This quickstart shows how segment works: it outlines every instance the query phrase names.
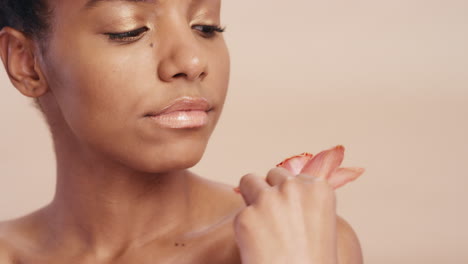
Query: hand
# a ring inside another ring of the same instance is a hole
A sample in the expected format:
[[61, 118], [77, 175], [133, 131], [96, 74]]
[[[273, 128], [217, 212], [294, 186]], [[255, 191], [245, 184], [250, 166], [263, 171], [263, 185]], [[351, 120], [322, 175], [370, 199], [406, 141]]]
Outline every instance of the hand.
[[278, 263], [299, 264], [337, 264], [336, 206], [334, 189], [327, 181], [332, 173], [336, 172], [343, 159], [344, 149], [341, 145], [334, 148], [320, 153], [306, 163], [301, 173], [297, 176], [286, 169], [281, 167], [270, 170], [267, 176], [266, 181], [260, 177], [252, 174], [248, 174], [242, 177], [239, 188], [247, 206], [237, 215], [234, 221], [235, 236], [240, 252], [243, 264], [274, 264]]

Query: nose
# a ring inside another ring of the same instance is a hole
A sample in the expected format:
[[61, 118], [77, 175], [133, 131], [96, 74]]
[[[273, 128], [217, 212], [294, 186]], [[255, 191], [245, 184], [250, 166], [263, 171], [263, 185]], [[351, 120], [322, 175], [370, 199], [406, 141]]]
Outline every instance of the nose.
[[160, 79], [165, 82], [170, 82], [179, 79], [184, 79], [191, 81], [201, 80], [207, 76], [207, 59], [197, 39], [190, 30], [188, 31], [184, 30], [183, 32], [179, 31], [177, 34], [173, 31], [171, 35], [164, 39], [161, 43], [159, 55], [160, 59], [158, 67], [158, 74]]

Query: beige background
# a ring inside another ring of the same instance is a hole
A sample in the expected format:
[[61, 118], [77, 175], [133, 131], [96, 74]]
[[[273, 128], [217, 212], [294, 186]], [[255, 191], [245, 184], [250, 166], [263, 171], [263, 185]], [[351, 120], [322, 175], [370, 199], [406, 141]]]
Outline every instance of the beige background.
[[[425, 0], [291, 1], [263, 0], [247, 1], [225, 0], [223, 8], [224, 22], [227, 26], [226, 38], [230, 47], [232, 59], [232, 73], [230, 89], [224, 114], [214, 134], [204, 158], [194, 170], [207, 177], [236, 185], [239, 177], [250, 171], [263, 173], [286, 156], [306, 151], [314, 153], [341, 143], [347, 148], [344, 166], [364, 166], [368, 170], [357, 182], [338, 190], [339, 213], [351, 223], [360, 237], [366, 262], [383, 264], [400, 263], [468, 263], [468, 211], [468, 167], [468, 0]], [[37, 112], [8, 82], [2, 67], [0, 74], [0, 149], [0, 219], [15, 217], [45, 205], [52, 198], [54, 182], [54, 161], [49, 133]]]

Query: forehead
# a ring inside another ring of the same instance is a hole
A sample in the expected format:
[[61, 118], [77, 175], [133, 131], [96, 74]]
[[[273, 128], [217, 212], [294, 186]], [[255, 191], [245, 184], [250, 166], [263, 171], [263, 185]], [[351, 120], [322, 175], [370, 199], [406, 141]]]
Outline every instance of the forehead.
[[105, 2], [143, 2], [155, 3], [158, 1], [156, 0], [86, 0], [84, 5], [83, 7], [84, 9], [88, 9], [92, 8], [96, 6], [100, 3]]
[[113, 2], [118, 6], [122, 6], [121, 4], [137, 5], [143, 3], [152, 4], [159, 7], [165, 6], [169, 7], [182, 6], [186, 6], [189, 8], [196, 8], [201, 5], [211, 7], [215, 10], [219, 10], [221, 6], [221, 0], [47, 0], [50, 5], [48, 6], [53, 6], [54, 14], [55, 19], [71, 21], [75, 18], [92, 11], [101, 5], [111, 7]]
[[171, 0], [84, 0], [83, 9], [91, 9], [101, 3], [110, 2], [120, 2], [133, 3], [137, 3], [141, 2], [158, 4], [162, 2], [178, 2], [178, 3], [182, 2], [186, 2], [186, 4], [194, 4], [200, 2], [211, 2], [215, 3], [216, 2], [220, 3], [220, 0], [187, 0], [183, 1]]

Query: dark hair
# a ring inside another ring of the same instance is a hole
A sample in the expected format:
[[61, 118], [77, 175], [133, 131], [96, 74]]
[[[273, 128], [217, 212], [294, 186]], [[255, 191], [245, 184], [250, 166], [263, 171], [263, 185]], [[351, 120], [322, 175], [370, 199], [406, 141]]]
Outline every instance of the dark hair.
[[44, 41], [47, 37], [50, 29], [49, 20], [51, 16], [51, 12], [45, 0], [0, 0], [0, 29], [6, 26], [14, 28], [22, 32], [28, 36], [37, 40]]

